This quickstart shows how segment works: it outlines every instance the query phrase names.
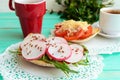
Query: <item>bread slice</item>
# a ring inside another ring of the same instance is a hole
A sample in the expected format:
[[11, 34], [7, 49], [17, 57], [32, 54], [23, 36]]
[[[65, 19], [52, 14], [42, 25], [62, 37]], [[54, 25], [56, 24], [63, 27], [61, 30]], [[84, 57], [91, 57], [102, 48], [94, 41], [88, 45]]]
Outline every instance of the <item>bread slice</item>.
[[27, 60], [24, 58], [23, 58], [22, 54], [20, 54], [17, 56], [27, 61], [28, 62], [32, 63], [39, 66], [48, 67], [56, 67], [54, 65], [46, 62], [42, 60], [36, 60], [38, 59], [34, 60]]
[[54, 65], [41, 60], [31, 60], [28, 62], [30, 62], [37, 65], [45, 67], [56, 67]]

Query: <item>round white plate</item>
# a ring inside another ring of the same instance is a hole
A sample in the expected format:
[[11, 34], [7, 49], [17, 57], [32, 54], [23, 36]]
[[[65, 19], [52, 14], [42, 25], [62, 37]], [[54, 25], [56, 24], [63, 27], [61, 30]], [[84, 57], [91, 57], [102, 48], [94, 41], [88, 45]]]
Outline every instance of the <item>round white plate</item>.
[[98, 34], [98, 35], [108, 38], [120, 38], [120, 33], [115, 35], [113, 35], [107, 34], [103, 32], [99, 25], [99, 22], [96, 22], [91, 26], [95, 27], [99, 27], [101, 29], [99, 33]]

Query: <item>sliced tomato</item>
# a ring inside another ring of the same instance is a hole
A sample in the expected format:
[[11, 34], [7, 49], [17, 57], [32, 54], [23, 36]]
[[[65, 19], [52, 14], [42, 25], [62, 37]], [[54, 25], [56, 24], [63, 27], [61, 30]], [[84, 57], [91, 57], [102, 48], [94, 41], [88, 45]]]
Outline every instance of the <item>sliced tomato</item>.
[[92, 26], [88, 26], [88, 30], [85, 32], [83, 33], [85, 34], [78, 39], [84, 39], [92, 35]]
[[75, 35], [72, 36], [66, 36], [68, 35], [64, 36], [65, 39], [69, 41], [72, 40], [78, 40], [79, 38], [80, 37], [84, 35], [84, 33], [83, 29], [79, 29], [81, 30], [73, 34]]
[[77, 32], [73, 32], [73, 33], [72, 37], [70, 34], [70, 36], [66, 35], [70, 32], [66, 31], [60, 32], [59, 29], [56, 29], [54, 32], [55, 36], [62, 37], [63, 37], [67, 40], [69, 41], [72, 40], [84, 39], [90, 36], [91, 34], [92, 36], [92, 26], [88, 26], [88, 30], [86, 32], [82, 29], [81, 29]]
[[67, 31], [61, 32], [56, 29], [54, 32], [55, 36], [62, 37], [64, 37], [67, 33]]
[[64, 38], [68, 41], [73, 40], [77, 40], [77, 37], [76, 36], [72, 36], [68, 37], [69, 36], [64, 36]]
[[77, 36], [77, 40], [78, 39], [82, 36], [84, 35], [84, 30], [82, 28], [81, 30], [77, 32], [74, 36]]

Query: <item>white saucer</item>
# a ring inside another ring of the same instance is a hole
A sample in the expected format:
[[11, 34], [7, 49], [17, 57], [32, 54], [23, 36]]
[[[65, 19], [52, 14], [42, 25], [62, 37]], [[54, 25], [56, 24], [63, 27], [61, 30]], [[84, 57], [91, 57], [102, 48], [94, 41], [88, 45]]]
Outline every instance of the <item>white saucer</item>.
[[[120, 38], [120, 32], [119, 34], [115, 34], [113, 35], [107, 34], [102, 31], [102, 28], [101, 30], [98, 34], [98, 35], [108, 38]], [[99, 27], [100, 29], [99, 22], [96, 22], [91, 26], [95, 27]]]
[[97, 33], [100, 35], [107, 38], [120, 38], [120, 32], [119, 34], [111, 35], [107, 34], [103, 32], [102, 31], [101, 29], [100, 33]]

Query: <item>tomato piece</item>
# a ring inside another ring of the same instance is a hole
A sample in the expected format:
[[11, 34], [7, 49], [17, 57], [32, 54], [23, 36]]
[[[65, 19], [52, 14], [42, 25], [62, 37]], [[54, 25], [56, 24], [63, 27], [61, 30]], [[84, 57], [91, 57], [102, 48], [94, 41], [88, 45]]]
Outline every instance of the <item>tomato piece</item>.
[[80, 31], [76, 32], [77, 33], [73, 36], [77, 36], [77, 40], [78, 39], [82, 36], [84, 35], [84, 30], [82, 28]]
[[67, 31], [61, 32], [57, 30], [54, 31], [55, 36], [62, 37], [64, 37], [67, 33]]
[[92, 36], [92, 26], [88, 26], [88, 30], [86, 32], [82, 29], [78, 30], [80, 31], [75, 32], [74, 31], [72, 36], [70, 35], [71, 36], [66, 35], [70, 32], [66, 31], [60, 32], [59, 29], [56, 29], [54, 32], [55, 36], [62, 37], [63, 37], [67, 40], [69, 41], [72, 40], [84, 39], [90, 36], [91, 34]]
[[80, 37], [80, 39], [84, 39], [92, 35], [92, 26], [88, 26], [88, 30], [84, 33], [84, 35]]
[[76, 36], [72, 36], [68, 37], [69, 36], [64, 36], [64, 38], [68, 41], [73, 40], [77, 40], [77, 37]]
[[72, 36], [66, 36], [68, 35], [64, 36], [65, 39], [69, 41], [72, 40], [78, 40], [79, 38], [80, 37], [84, 35], [84, 33], [83, 29], [79, 29], [81, 30], [73, 34], [75, 35]]

